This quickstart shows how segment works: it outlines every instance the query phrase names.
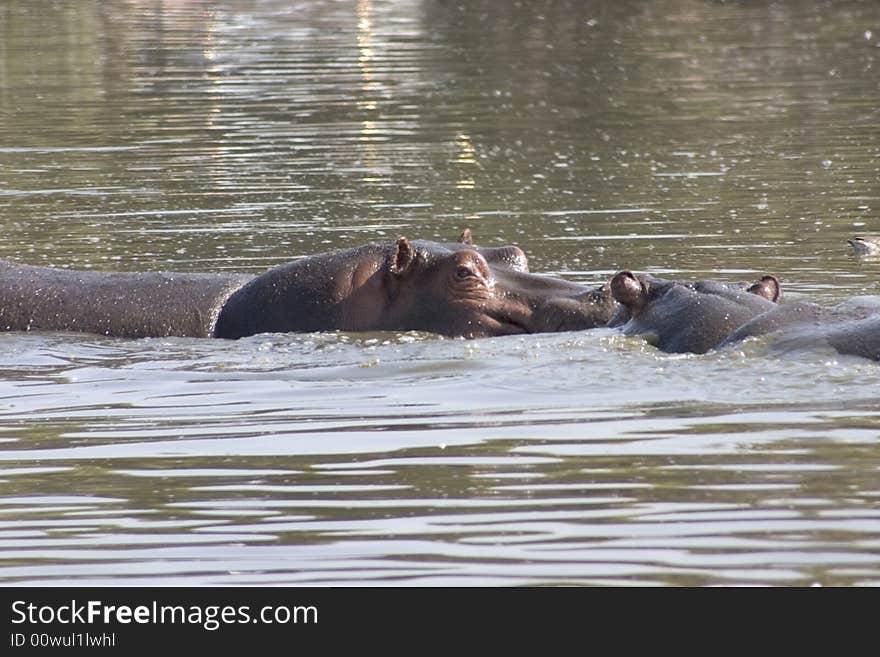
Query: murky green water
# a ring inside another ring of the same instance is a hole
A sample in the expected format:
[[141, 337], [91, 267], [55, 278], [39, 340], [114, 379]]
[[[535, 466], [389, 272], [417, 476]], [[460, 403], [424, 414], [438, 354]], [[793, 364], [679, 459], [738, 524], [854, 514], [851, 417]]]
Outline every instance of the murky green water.
[[[297, 256], [399, 235], [447, 240], [469, 225], [482, 244], [518, 242], [530, 256], [533, 269], [595, 283], [622, 269], [736, 281], [769, 271], [781, 277], [788, 296], [830, 301], [879, 292], [880, 261], [853, 257], [845, 238], [880, 228], [880, 4], [873, 2], [717, 2], [689, 0], [582, 2], [302, 1], [4, 1], [0, 12], [0, 256], [27, 263], [105, 269], [257, 272]], [[262, 335], [234, 342], [187, 339], [119, 340], [71, 334], [0, 334], [0, 582], [8, 584], [505, 584], [880, 585], [880, 366], [815, 350], [770, 358], [760, 343], [702, 356], [672, 356], [603, 330], [465, 341], [420, 334]]]

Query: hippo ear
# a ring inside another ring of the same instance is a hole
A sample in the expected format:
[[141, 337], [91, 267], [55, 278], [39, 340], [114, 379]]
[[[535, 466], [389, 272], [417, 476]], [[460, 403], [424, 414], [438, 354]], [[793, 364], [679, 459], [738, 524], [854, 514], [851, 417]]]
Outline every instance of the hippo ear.
[[616, 274], [610, 282], [611, 292], [615, 299], [620, 303], [628, 307], [636, 307], [641, 305], [643, 301], [645, 293], [643, 285], [632, 272], [624, 270]]
[[459, 236], [458, 241], [463, 244], [469, 245], [473, 245], [472, 233], [470, 228], [465, 228]]
[[404, 276], [411, 270], [416, 259], [416, 252], [412, 245], [406, 237], [401, 236], [396, 241], [390, 264], [390, 270], [392, 274], [398, 277]]
[[774, 302], [778, 301], [781, 295], [781, 288], [779, 280], [775, 276], [769, 275], [765, 275], [760, 280], [749, 287], [747, 291], [767, 299]]

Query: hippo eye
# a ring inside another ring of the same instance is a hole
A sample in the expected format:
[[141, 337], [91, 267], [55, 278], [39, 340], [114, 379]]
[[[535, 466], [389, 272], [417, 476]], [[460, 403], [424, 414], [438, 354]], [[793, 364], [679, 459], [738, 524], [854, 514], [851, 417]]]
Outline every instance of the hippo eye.
[[464, 266], [459, 266], [456, 270], [455, 275], [457, 279], [462, 280], [472, 277], [476, 274], [468, 267]]

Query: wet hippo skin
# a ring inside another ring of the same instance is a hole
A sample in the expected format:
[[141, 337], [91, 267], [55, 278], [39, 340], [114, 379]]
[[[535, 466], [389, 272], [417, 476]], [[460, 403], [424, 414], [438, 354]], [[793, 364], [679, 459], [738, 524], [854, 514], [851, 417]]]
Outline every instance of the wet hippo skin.
[[862, 319], [845, 321], [833, 326], [824, 328], [819, 335], [831, 346], [842, 354], [859, 356], [880, 362], [880, 315], [874, 315]]
[[171, 335], [207, 337], [211, 335], [221, 305], [233, 292], [251, 279], [249, 275], [152, 272], [146, 273], [81, 271], [21, 265], [0, 260], [0, 330], [64, 330], [130, 337], [167, 336]]

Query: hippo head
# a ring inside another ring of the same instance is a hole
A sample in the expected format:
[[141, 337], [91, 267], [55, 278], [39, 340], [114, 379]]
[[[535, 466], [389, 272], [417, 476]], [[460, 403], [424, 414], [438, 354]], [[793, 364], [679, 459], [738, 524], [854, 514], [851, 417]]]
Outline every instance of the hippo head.
[[214, 330], [215, 337], [235, 338], [265, 332], [420, 330], [452, 336], [475, 337], [525, 332], [529, 310], [524, 304], [505, 299], [496, 293], [494, 275], [484, 256], [473, 247], [453, 249], [434, 242], [411, 241], [400, 236], [395, 242], [376, 243], [304, 257], [275, 267], [256, 277], [231, 295], [220, 311]]
[[529, 274], [516, 264], [525, 265], [525, 256], [516, 246], [484, 250], [463, 243], [445, 244], [399, 237], [396, 241], [368, 245], [309, 256], [270, 269], [236, 290], [221, 307], [212, 335], [231, 339], [264, 332], [419, 330], [451, 336], [471, 338], [543, 331], [571, 330], [605, 325], [616, 303], [607, 288], [594, 288], [552, 277]]
[[[519, 261], [518, 252], [524, 265], [525, 255], [516, 247], [503, 247], [487, 250], [430, 242], [412, 241], [400, 236], [389, 253], [386, 269], [386, 285], [390, 301], [385, 318], [380, 322], [386, 329], [416, 328], [443, 334], [470, 338], [521, 333], [572, 331], [605, 326], [617, 307], [608, 284], [592, 287], [549, 276], [532, 274], [510, 265]], [[470, 235], [467, 231], [461, 239], [469, 241]]]
[[[471, 229], [466, 229], [455, 243], [439, 243], [414, 240], [406, 247], [402, 237], [396, 244], [394, 258], [399, 257], [408, 262], [411, 257], [409, 250], [414, 250], [416, 263], [419, 258], [439, 264], [446, 262], [452, 251], [457, 267], [463, 262], [480, 270], [487, 264], [492, 283], [492, 294], [480, 309], [490, 316], [477, 322], [482, 332], [469, 331], [463, 334], [470, 337], [523, 331], [531, 333], [581, 330], [605, 326], [618, 306], [607, 284], [594, 287], [550, 276], [529, 273], [527, 257], [519, 247], [509, 245], [489, 248], [473, 246]], [[402, 268], [392, 262], [389, 270], [401, 272]], [[477, 258], [465, 252], [476, 253], [482, 258]]]
[[413, 329], [469, 338], [529, 332], [530, 307], [520, 301], [499, 293], [492, 267], [482, 253], [474, 248], [451, 249], [437, 243], [410, 241], [405, 237], [399, 237], [390, 250], [384, 271], [388, 303], [383, 318], [377, 320], [381, 327], [392, 330]]
[[715, 281], [680, 282], [657, 278], [647, 274], [636, 275], [629, 271], [620, 271], [610, 282], [611, 293], [622, 306], [608, 325], [621, 327], [625, 335], [643, 334], [650, 343], [667, 352], [703, 353], [715, 347], [734, 330], [748, 320], [775, 306], [780, 296], [780, 284], [776, 277], [767, 275], [751, 285], [746, 283], [734, 284]]

